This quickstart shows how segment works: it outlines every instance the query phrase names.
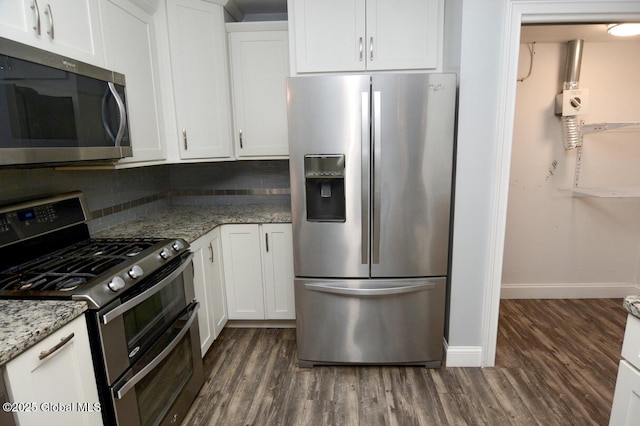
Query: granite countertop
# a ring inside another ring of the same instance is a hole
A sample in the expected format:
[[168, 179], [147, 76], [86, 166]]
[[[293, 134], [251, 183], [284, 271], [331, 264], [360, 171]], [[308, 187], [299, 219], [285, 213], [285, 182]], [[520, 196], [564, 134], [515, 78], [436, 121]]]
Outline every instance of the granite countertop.
[[628, 296], [624, 299], [623, 306], [628, 312], [638, 318], [640, 318], [640, 296], [632, 295], [633, 296]]
[[191, 243], [221, 224], [278, 223], [291, 223], [291, 207], [283, 205], [264, 205], [252, 204], [250, 205], [199, 206], [172, 206], [160, 212], [150, 214], [132, 221], [98, 232], [94, 236], [100, 238], [128, 238], [132, 237], [141, 238], [153, 237], [164, 238], [182, 238]]
[[[151, 214], [97, 233], [93, 236], [101, 238], [128, 238], [135, 237], [182, 238], [191, 243], [217, 226], [224, 224], [265, 223], [291, 223], [291, 207], [283, 205], [228, 205], [226, 206], [174, 206], [160, 212]], [[0, 300], [0, 365], [4, 364], [83, 313], [87, 308], [86, 303], [74, 301], [16, 300]]]
[[86, 302], [70, 301], [32, 300], [7, 300], [0, 300], [0, 365], [4, 364], [80, 315], [87, 310]]

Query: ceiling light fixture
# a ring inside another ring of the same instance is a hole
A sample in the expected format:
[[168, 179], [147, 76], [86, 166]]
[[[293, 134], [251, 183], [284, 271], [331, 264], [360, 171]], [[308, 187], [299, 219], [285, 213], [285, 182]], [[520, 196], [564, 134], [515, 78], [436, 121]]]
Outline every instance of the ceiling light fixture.
[[615, 36], [631, 36], [640, 35], [640, 23], [621, 23], [617, 24], [608, 24], [608, 33]]

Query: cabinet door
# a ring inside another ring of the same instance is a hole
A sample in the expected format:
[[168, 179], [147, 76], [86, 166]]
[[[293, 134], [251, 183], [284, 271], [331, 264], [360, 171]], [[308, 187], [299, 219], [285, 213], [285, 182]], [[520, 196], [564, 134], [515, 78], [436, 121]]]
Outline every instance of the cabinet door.
[[199, 0], [168, 0], [168, 13], [170, 44], [175, 102], [178, 130], [177, 138], [182, 159], [216, 158], [230, 158], [232, 151], [230, 97], [227, 63], [226, 36], [222, 6]]
[[615, 426], [620, 425], [632, 425], [637, 424], [640, 414], [640, 372], [625, 360], [620, 361], [616, 383], [613, 399], [609, 425]]
[[107, 67], [125, 75], [129, 125], [134, 157], [120, 160], [121, 163], [161, 160], [165, 158], [164, 141], [160, 128], [160, 104], [159, 99], [156, 52], [152, 17], [131, 4], [128, 0], [110, 0], [105, 2], [103, 11], [105, 26], [105, 53]]
[[294, 283], [293, 260], [292, 229], [291, 224], [263, 224], [261, 228], [263, 275], [265, 296], [266, 314], [267, 319], [289, 320], [295, 318]]
[[43, 48], [68, 57], [100, 66], [104, 66], [104, 54], [101, 30], [101, 21], [98, 0], [84, 0], [71, 2], [67, 0], [47, 0], [46, 2], [38, 1], [42, 28]]
[[288, 140], [286, 102], [286, 79], [289, 70], [288, 53], [288, 31], [257, 31], [253, 32], [229, 32], [230, 58], [232, 74], [236, 150], [238, 157], [281, 156], [288, 156]]
[[196, 298], [200, 303], [198, 316], [202, 356], [204, 356], [227, 322], [227, 311], [222, 262], [220, 228], [217, 228], [193, 242], [190, 247], [194, 254], [193, 264], [194, 268], [194, 283]]
[[209, 246], [211, 254], [211, 267], [209, 271], [210, 277], [209, 285], [211, 290], [212, 298], [212, 321], [214, 329], [214, 338], [217, 338], [227, 322], [228, 318], [225, 288], [222, 247], [221, 228], [219, 227], [214, 229], [210, 235]]
[[[39, 15], [36, 10], [35, 3], [33, 0], [2, 0], [0, 3], [0, 36], [6, 38], [25, 44], [40, 47], [42, 38], [37, 36], [37, 26]], [[40, 23], [42, 27], [42, 21]]]
[[[34, 412], [18, 412], [17, 417], [21, 426], [60, 425], [102, 425], [102, 418], [99, 409], [97, 391], [86, 325], [84, 316], [80, 316], [6, 364], [6, 372], [11, 400], [15, 402], [33, 402], [39, 404]], [[72, 336], [69, 341], [45, 358], [40, 360], [41, 352], [49, 351], [68, 336]], [[47, 410], [40, 406], [41, 403], [49, 403], [58, 407], [70, 407], [56, 412]]]
[[367, 0], [366, 14], [367, 48], [367, 70], [416, 69], [436, 68], [438, 55], [439, 35], [439, 11], [441, 0]]
[[365, 0], [290, 0], [289, 5], [293, 10], [293, 23], [294, 27], [296, 72], [349, 71], [360, 71], [365, 69], [365, 50], [366, 46], [365, 21]]
[[259, 225], [223, 225], [222, 230], [222, 239], [225, 285], [227, 298], [228, 316], [230, 320], [239, 319], [265, 319], [264, 298], [262, 278]]
[[67, 0], [1, 0], [0, 5], [0, 36], [19, 42], [43, 49], [77, 60], [99, 66], [104, 66], [104, 54], [101, 30], [101, 21], [98, 0], [83, 0], [71, 2]]
[[212, 319], [213, 315], [212, 310], [212, 293], [208, 284], [209, 264], [209, 260], [206, 256], [208, 250], [208, 246], [202, 237], [191, 244], [191, 249], [194, 254], [193, 260], [194, 274], [194, 282], [195, 296], [200, 304], [198, 312], [198, 321], [201, 346], [201, 355], [204, 356], [215, 339], [214, 326]]

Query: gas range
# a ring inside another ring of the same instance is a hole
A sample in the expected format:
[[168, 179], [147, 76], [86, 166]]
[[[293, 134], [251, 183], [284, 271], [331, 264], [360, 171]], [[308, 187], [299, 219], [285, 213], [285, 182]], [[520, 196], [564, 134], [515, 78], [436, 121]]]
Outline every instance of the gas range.
[[114, 425], [173, 424], [182, 420], [203, 383], [203, 374], [197, 313], [199, 304], [195, 297], [192, 254], [186, 241], [179, 239], [105, 239], [91, 238], [87, 224], [88, 216], [82, 192], [74, 192], [0, 207], [0, 298], [81, 300], [89, 304], [85, 316], [95, 376], [104, 424]]
[[86, 301], [90, 309], [97, 309], [109, 303], [118, 295], [126, 292], [148, 275], [161, 267], [171, 259], [179, 256], [190, 247], [185, 240], [156, 238], [104, 239], [90, 238], [86, 224], [87, 216], [82, 192], [75, 192], [12, 205], [0, 208], [0, 298], [65, 299]]
[[183, 240], [149, 239], [88, 239], [17, 265], [0, 272], [0, 298], [68, 299], [86, 301], [89, 307], [97, 309], [109, 303], [117, 292], [125, 292], [149, 272], [157, 269], [171, 257], [179, 254], [189, 246]]

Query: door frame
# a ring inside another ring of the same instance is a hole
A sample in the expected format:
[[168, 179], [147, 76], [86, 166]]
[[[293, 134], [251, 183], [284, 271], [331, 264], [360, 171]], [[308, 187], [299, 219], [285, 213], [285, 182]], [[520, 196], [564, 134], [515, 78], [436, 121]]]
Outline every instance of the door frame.
[[503, 258], [512, 145], [521, 24], [546, 23], [583, 23], [628, 20], [640, 21], [640, 1], [611, 1], [601, 0], [588, 2], [575, 0], [558, 1], [550, 0], [511, 0], [507, 7], [503, 30], [502, 51], [497, 118], [496, 165], [495, 172], [492, 178], [493, 197], [490, 205], [489, 254], [484, 300], [484, 315], [482, 327], [482, 366], [490, 367], [495, 365]]

